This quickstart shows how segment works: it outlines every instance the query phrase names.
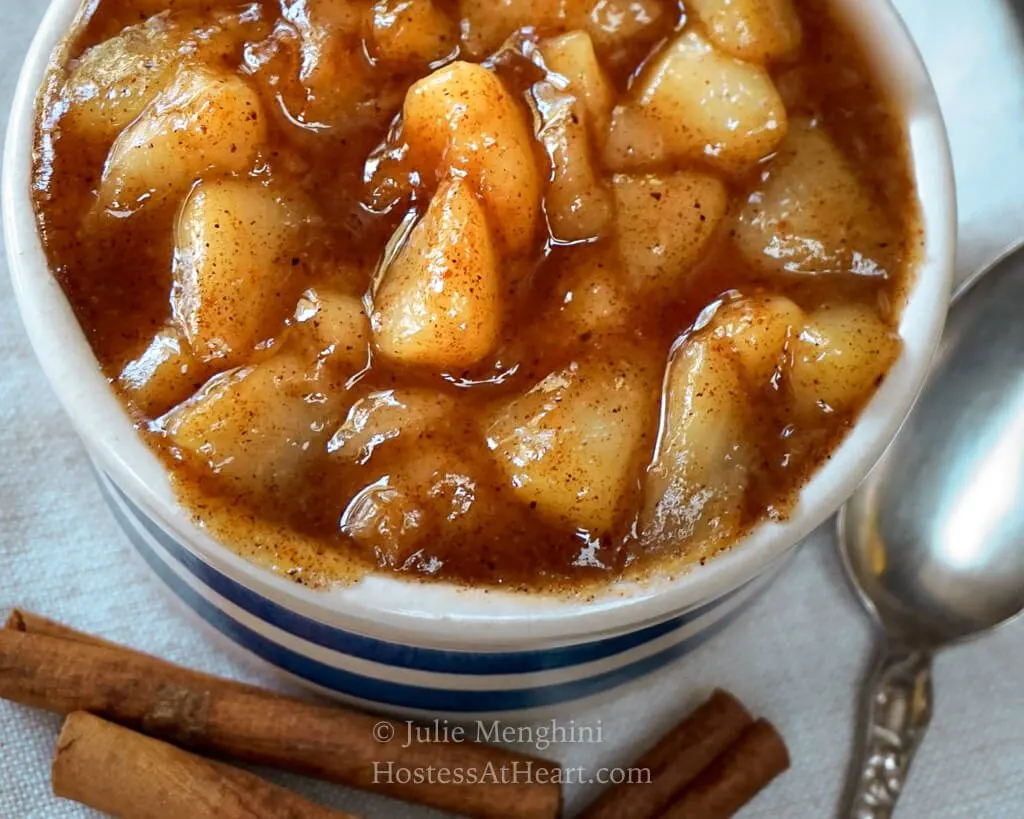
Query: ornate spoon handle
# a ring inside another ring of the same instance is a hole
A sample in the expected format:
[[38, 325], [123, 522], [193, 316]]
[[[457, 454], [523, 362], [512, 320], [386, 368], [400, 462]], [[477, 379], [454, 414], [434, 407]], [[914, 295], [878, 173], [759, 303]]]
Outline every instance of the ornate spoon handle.
[[931, 651], [885, 645], [865, 686], [860, 745], [848, 778], [846, 807], [841, 815], [846, 819], [890, 819], [901, 791], [906, 781], [914, 754], [922, 739], [932, 714]]

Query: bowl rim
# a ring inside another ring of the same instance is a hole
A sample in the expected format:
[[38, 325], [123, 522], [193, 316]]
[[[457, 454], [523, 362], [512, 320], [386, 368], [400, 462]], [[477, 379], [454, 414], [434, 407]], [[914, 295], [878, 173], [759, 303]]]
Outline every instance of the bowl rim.
[[477, 589], [374, 574], [355, 584], [315, 592], [236, 555], [199, 528], [176, 502], [156, 457], [142, 442], [98, 366], [84, 334], [45, 260], [30, 194], [36, 97], [54, 50], [79, 12], [80, 0], [51, 0], [23, 65], [13, 101], [4, 150], [2, 189], [3, 227], [10, 271], [20, 314], [42, 370], [91, 457], [140, 508], [198, 558], [246, 588], [296, 612], [337, 627], [407, 644], [467, 650], [482, 647], [531, 648], [571, 644], [638, 629], [716, 599], [767, 571], [845, 503], [894, 437], [920, 392], [942, 333], [952, 283], [957, 223], [953, 170], [948, 139], [937, 97], [918, 49], [890, 0], [831, 0], [872, 60], [905, 129], [918, 194], [925, 247], [899, 323], [905, 347], [891, 372], [828, 461], [811, 476], [786, 521], [761, 523], [721, 555], [674, 577], [615, 582], [594, 596], [569, 597]]

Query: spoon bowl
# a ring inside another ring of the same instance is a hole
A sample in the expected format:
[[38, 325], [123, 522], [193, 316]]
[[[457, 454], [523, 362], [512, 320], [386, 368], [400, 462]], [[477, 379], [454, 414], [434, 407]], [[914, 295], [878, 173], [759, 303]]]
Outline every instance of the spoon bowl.
[[838, 530], [841, 557], [854, 588], [885, 634], [884, 646], [868, 685], [860, 753], [851, 772], [845, 815], [865, 819], [891, 816], [912, 758], [931, 715], [930, 655], [937, 649], [983, 633], [1010, 620], [1024, 608], [1024, 248], [1017, 247], [957, 292], [931, 373], [915, 407], [896, 439], [839, 515]]

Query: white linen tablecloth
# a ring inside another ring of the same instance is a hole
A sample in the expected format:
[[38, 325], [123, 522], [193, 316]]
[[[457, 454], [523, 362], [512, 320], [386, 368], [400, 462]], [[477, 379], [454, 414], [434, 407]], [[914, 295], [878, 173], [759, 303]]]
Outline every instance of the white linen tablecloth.
[[[815, 819], [833, 815], [846, 767], [858, 686], [869, 651], [870, 627], [847, 588], [837, 565], [830, 526], [814, 534], [780, 579], [723, 635], [658, 673], [614, 692], [606, 702], [564, 707], [561, 719], [603, 726], [603, 743], [555, 746], [551, 752], [568, 767], [626, 764], [716, 686], [725, 687], [779, 726], [791, 749], [792, 768], [741, 813], [745, 819]], [[186, 618], [135, 555], [103, 504], [83, 452], [38, 369], [18, 319], [6, 270], [0, 272], [0, 614], [17, 604], [175, 661], [212, 672], [281, 686], [261, 664], [229, 655]], [[1019, 27], [1003, 0], [897, 0], [934, 76], [950, 131], [959, 186], [961, 279], [1024, 232], [1024, 61]], [[900, 819], [1017, 819], [1024, 816], [1024, 622], [939, 657], [935, 673], [936, 713], [900, 807]], [[53, 798], [49, 789], [49, 766], [60, 719], [0, 702], [0, 819], [52, 819], [95, 815], [82, 807]], [[45, 6], [44, 0], [0, 0], [0, 110], [7, 110], [20, 62]], [[368, 817], [427, 817], [432, 813], [365, 794], [300, 779], [272, 776], [334, 807]], [[574, 788], [568, 794], [570, 814], [594, 797], [593, 789]]]

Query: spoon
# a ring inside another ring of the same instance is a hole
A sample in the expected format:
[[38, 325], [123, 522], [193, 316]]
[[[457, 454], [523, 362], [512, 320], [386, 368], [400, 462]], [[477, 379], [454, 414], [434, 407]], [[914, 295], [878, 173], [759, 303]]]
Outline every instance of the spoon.
[[1024, 269], [1024, 246], [1019, 246], [957, 292], [933, 370], [913, 412], [879, 463], [838, 515], [839, 550], [849, 579], [882, 631], [881, 649], [865, 688], [859, 746], [850, 771], [842, 816], [851, 819], [890, 818], [932, 714], [931, 662], [936, 650], [981, 634], [1007, 622], [1024, 608]]

